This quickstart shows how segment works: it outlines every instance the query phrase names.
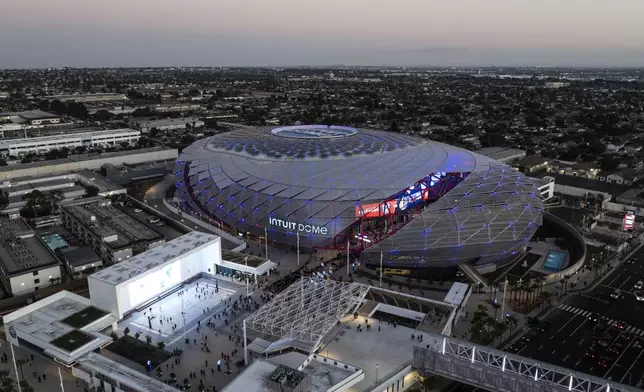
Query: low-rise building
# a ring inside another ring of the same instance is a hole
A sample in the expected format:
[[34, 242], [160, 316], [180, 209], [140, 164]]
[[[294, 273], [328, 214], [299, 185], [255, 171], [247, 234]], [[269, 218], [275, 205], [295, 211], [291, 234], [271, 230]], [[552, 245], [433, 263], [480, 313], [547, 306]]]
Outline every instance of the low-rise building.
[[103, 266], [103, 261], [90, 247], [85, 246], [83, 247], [73, 247], [65, 248], [60, 250], [61, 258], [70, 276], [76, 276], [78, 275], [83, 276], [94, 271]]
[[18, 217], [13, 219], [3, 215], [0, 219], [0, 280], [8, 292], [17, 295], [33, 292], [44, 286], [50, 285], [55, 281], [61, 279], [61, 269], [58, 261], [52, 252], [23, 220]]
[[477, 150], [476, 152], [487, 157], [498, 160], [505, 163], [522, 159], [526, 157], [526, 152], [523, 150], [510, 148], [500, 147], [487, 147]]
[[115, 263], [129, 259], [135, 254], [148, 250], [165, 243], [165, 237], [113, 206], [109, 200], [81, 200], [60, 207], [64, 226], [78, 237], [81, 241], [89, 246], [106, 261], [110, 263]]
[[82, 197], [86, 194], [88, 187], [92, 186], [97, 188], [99, 196], [108, 196], [116, 194], [126, 194], [126, 189], [113, 183], [104, 177], [89, 170], [80, 170], [82, 171], [50, 176], [26, 177], [15, 179], [6, 180], [0, 183], [0, 190], [8, 194], [9, 199], [9, 203], [3, 212], [8, 213], [18, 212], [26, 203], [24, 196], [36, 190], [45, 193], [50, 193], [55, 192], [59, 193], [59, 202], [71, 200]]
[[124, 101], [128, 100], [127, 95], [122, 93], [92, 93], [88, 94], [83, 94], [61, 95], [52, 95], [43, 98], [52, 101], [57, 100], [63, 102], [68, 102], [73, 101], [81, 103], [84, 102], [112, 101]]
[[81, 146], [90, 147], [106, 147], [116, 145], [125, 142], [132, 144], [136, 144], [140, 137], [140, 132], [132, 129], [115, 129], [113, 130], [106, 130], [83, 133], [17, 139], [5, 140], [0, 141], [0, 154], [4, 156], [12, 155], [18, 157], [31, 153], [41, 154], [56, 149], [66, 148], [73, 149]]
[[59, 363], [71, 365], [79, 358], [112, 342], [112, 338], [100, 332], [112, 324], [115, 320], [109, 313], [91, 306], [90, 299], [67, 291], [61, 291], [29, 305], [2, 317], [4, 324], [8, 332], [6, 335], [9, 342], [15, 346], [24, 344], [33, 349], [39, 350]]
[[110, 180], [118, 184], [123, 185], [154, 178], [160, 178], [171, 172], [175, 165], [175, 160], [166, 160], [164, 161], [136, 164], [126, 164], [120, 165], [106, 164], [101, 167], [101, 174]]
[[547, 169], [549, 162], [547, 159], [542, 157], [538, 155], [530, 155], [532, 156], [527, 156], [516, 163], [514, 166], [520, 169], [526, 173], [531, 173], [546, 169]]
[[28, 111], [19, 112], [18, 116], [26, 122], [31, 125], [36, 125], [55, 124], [60, 123], [60, 117], [52, 113], [46, 112], [39, 110], [32, 110]]
[[62, 159], [4, 166], [0, 166], [0, 181], [5, 181], [10, 179], [67, 173], [85, 169], [94, 170], [100, 169], [102, 165], [109, 164], [119, 165], [124, 164], [133, 164], [165, 160], [175, 160], [178, 156], [178, 150], [164, 147], [156, 147], [151, 148], [132, 150], [128, 150], [113, 152], [84, 154], [74, 155]]
[[600, 172], [597, 176], [598, 180], [621, 185], [630, 185], [642, 178], [642, 175], [636, 169], [632, 168], [623, 169], [611, 172]]
[[156, 120], [143, 121], [135, 123], [142, 133], [149, 133], [151, 129], [155, 128], [161, 131], [178, 130], [183, 130], [189, 127], [196, 128], [202, 128], [205, 124], [203, 121], [196, 117], [187, 117], [183, 118], [176, 118]]

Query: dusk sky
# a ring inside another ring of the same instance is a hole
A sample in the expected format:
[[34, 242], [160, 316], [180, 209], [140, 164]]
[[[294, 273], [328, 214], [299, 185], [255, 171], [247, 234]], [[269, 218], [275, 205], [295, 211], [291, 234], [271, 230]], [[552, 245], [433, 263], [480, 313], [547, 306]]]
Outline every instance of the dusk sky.
[[0, 68], [45, 67], [73, 66], [77, 67], [202, 65], [207, 66], [377, 65], [535, 65], [609, 66], [644, 66], [644, 0], [638, 0], [364, 0], [173, 0], [9, 0], [11, 6], [4, 6], [0, 15]]

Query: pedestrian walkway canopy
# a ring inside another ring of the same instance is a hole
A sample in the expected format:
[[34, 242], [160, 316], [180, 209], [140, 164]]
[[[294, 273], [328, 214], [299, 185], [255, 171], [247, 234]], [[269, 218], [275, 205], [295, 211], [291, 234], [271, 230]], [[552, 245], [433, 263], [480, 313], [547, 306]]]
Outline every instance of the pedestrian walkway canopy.
[[307, 278], [302, 278], [292, 284], [245, 320], [246, 327], [258, 332], [282, 338], [289, 338], [311, 344], [315, 347], [321, 340], [346, 314], [357, 310], [369, 290], [369, 286], [357, 283], [350, 283], [327, 280], [314, 281]]

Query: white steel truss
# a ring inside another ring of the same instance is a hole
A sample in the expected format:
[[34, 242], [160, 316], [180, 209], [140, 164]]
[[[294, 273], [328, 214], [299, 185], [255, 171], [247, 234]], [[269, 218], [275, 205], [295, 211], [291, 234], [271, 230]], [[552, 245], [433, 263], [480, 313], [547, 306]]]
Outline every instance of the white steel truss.
[[306, 278], [302, 278], [289, 286], [245, 320], [245, 326], [258, 332], [282, 338], [290, 338], [316, 346], [321, 340], [347, 313], [356, 311], [369, 290], [369, 286], [356, 283], [339, 282], [330, 280], [313, 281]]
[[421, 371], [437, 374], [465, 383], [485, 389], [502, 392], [553, 392], [558, 391], [581, 392], [641, 392], [640, 389], [561, 367], [510, 354], [484, 346], [479, 346], [470, 342], [431, 333], [428, 338], [414, 348], [413, 366]]

